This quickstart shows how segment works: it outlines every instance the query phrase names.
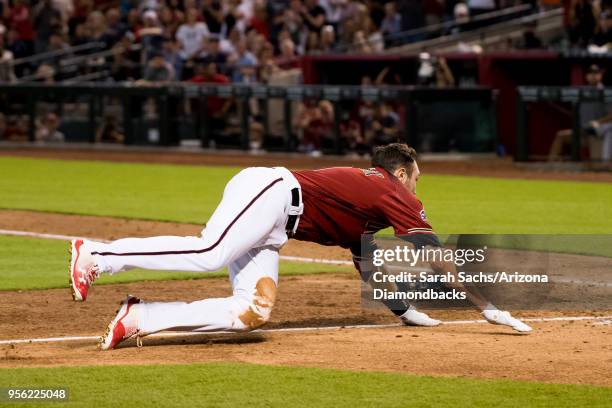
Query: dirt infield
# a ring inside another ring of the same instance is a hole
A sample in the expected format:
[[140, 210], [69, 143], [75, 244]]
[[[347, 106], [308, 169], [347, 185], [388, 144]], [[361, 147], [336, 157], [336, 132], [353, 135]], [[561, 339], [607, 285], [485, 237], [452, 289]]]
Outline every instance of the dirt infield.
[[[94, 341], [0, 345], [0, 367], [117, 364], [173, 363], [226, 361], [386, 371], [420, 374], [519, 379], [561, 383], [582, 383], [612, 386], [612, 326], [606, 321], [533, 322], [534, 333], [520, 336], [507, 328], [483, 324], [447, 325], [435, 328], [413, 328], [403, 327], [296, 332], [275, 332], [234, 335], [207, 335], [167, 339], [144, 338], [145, 348], [138, 349], [129, 344], [124, 348], [109, 352], [96, 351]], [[113, 315], [119, 301], [128, 293], [157, 301], [192, 300], [229, 295], [230, 291], [226, 278], [184, 281], [148, 282], [95, 286], [87, 303], [73, 303], [68, 289], [4, 292], [0, 296], [0, 340], [74, 336], [100, 335]], [[397, 323], [397, 319], [387, 312], [362, 310], [359, 299], [359, 280], [356, 273], [283, 277], [280, 282], [278, 302], [267, 328], [314, 327]], [[90, 217], [18, 211], [0, 211], [0, 228], [114, 239], [121, 236], [141, 236], [163, 234], [196, 235], [202, 226], [129, 220], [104, 217]], [[292, 241], [283, 250], [282, 254], [349, 260], [345, 250]], [[467, 310], [433, 310], [431, 316], [445, 320], [480, 319], [479, 313]], [[563, 313], [532, 312], [518, 312], [521, 317], [559, 316]], [[565, 315], [603, 315], [590, 311], [566, 311]]]
[[[302, 332], [262, 333], [239, 335], [208, 335], [170, 339], [144, 339], [144, 348], [135, 348], [131, 343], [124, 348], [108, 352], [96, 351], [93, 341], [46, 344], [21, 344], [0, 346], [0, 367], [118, 364], [181, 363], [225, 361], [386, 371], [420, 374], [464, 376], [486, 378], [507, 378], [562, 383], [580, 383], [612, 385], [610, 327], [588, 321], [534, 323], [534, 334], [520, 336], [505, 328], [483, 324], [444, 326], [433, 328], [342, 329], [320, 332]], [[225, 279], [192, 281], [151, 282], [96, 287], [90, 299], [84, 304], [72, 303], [68, 290], [56, 290], [4, 293], [0, 298], [0, 307], [7, 318], [0, 322], [0, 333], [10, 338], [20, 338], [77, 335], [99, 335], [113, 315], [117, 300], [129, 292], [157, 300], [193, 300], [211, 296], [224, 296], [229, 292]], [[395, 322], [393, 316], [361, 312], [358, 300], [359, 281], [350, 275], [285, 277], [281, 283], [278, 303], [268, 327], [306, 327], [332, 325], [388, 323]], [[465, 312], [452, 316], [448, 311], [434, 316], [444, 318], [477, 317], [477, 313]]]
[[[294, 169], [346, 166], [365, 167], [370, 165], [370, 161], [356, 157], [335, 157], [331, 156], [313, 157], [297, 154], [280, 153], [270, 154], [254, 154], [235, 152], [203, 152], [183, 151], [175, 149], [135, 148], [130, 149], [105, 147], [87, 148], [79, 147], [65, 148], [38, 146], [22, 146], [16, 147], [0, 146], [0, 156], [7, 156], [60, 159], [65, 160], [91, 160], [125, 162], [228, 166], [246, 167], [253, 166], [283, 166]], [[530, 169], [515, 165], [511, 159], [486, 158], [470, 159], [465, 158], [460, 160], [422, 160], [419, 165], [423, 174], [440, 174], [506, 178], [562, 180], [603, 182], [612, 182], [612, 172], [551, 171]]]

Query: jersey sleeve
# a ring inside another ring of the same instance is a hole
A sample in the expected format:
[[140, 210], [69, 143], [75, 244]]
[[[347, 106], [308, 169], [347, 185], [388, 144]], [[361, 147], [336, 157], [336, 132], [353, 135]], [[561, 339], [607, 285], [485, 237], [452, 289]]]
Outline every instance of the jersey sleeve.
[[393, 193], [389, 193], [383, 196], [379, 203], [379, 208], [387, 219], [388, 223], [394, 228], [395, 235], [423, 234], [433, 234], [433, 231], [426, 218], [425, 212], [421, 203], [418, 199], [407, 192], [406, 194]]
[[389, 223], [394, 229], [395, 234], [398, 238], [412, 243], [417, 248], [421, 248], [427, 246], [432, 246], [437, 247], [441, 245], [430, 225], [427, 221], [425, 211], [420, 201], [415, 196], [408, 194], [391, 193], [384, 196], [380, 204], [383, 212]]

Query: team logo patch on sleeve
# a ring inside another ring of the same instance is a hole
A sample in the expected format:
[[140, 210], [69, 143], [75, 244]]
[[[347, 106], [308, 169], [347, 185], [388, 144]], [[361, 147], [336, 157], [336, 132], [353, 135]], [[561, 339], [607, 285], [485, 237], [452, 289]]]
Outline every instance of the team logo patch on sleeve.
[[382, 178], [384, 178], [384, 175], [379, 171], [375, 168], [369, 168], [367, 169], [361, 169], [365, 176], [376, 176]]
[[423, 208], [420, 212], [420, 216], [423, 221], [427, 221], [427, 217], [424, 209]]

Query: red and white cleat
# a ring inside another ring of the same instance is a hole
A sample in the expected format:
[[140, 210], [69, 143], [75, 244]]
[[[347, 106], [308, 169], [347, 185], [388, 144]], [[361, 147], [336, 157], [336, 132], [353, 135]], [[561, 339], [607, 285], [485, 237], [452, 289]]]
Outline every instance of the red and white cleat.
[[71, 240], [70, 251], [71, 255], [69, 276], [70, 274], [70, 283], [72, 290], [72, 296], [75, 301], [85, 301], [90, 287], [93, 283], [100, 275], [101, 271], [95, 263], [90, 251], [86, 249], [86, 245], [82, 239]]
[[144, 304], [141, 300], [133, 296], [129, 295], [126, 299], [120, 303], [121, 307], [117, 312], [117, 315], [110, 323], [105, 334], [100, 341], [99, 348], [102, 350], [107, 350], [114, 349], [120, 343], [136, 335], [138, 348], [142, 345], [140, 341], [139, 317], [140, 309], [139, 305]]

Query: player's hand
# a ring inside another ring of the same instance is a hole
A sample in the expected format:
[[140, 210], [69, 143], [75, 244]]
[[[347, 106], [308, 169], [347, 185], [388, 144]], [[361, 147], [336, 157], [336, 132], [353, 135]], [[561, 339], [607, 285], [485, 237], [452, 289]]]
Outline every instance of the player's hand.
[[442, 322], [430, 317], [426, 314], [417, 310], [411, 306], [400, 318], [405, 325], [412, 326], [424, 326], [429, 327], [438, 326]]
[[512, 317], [510, 313], [506, 311], [502, 311], [497, 309], [485, 309], [482, 313], [485, 319], [491, 324], [504, 325], [511, 327], [516, 331], [525, 333], [532, 331], [532, 328], [518, 319]]

